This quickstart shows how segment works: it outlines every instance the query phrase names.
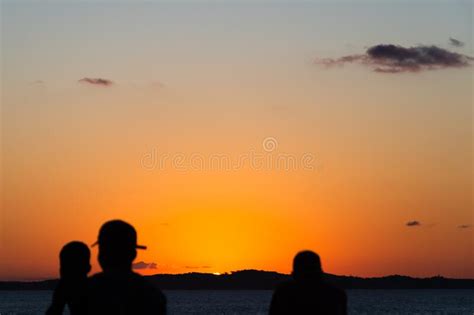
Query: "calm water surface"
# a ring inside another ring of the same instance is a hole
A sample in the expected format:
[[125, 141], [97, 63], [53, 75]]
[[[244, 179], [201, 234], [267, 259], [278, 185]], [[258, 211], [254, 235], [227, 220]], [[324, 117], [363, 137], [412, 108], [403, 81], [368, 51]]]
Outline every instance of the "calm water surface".
[[[349, 314], [457, 314], [474, 314], [474, 290], [348, 290]], [[233, 315], [256, 314], [266, 314], [271, 297], [271, 291], [166, 291], [169, 314], [200, 314], [204, 315], [225, 314]], [[24, 315], [43, 314], [48, 305], [51, 298], [51, 291], [0, 291], [0, 315]]]

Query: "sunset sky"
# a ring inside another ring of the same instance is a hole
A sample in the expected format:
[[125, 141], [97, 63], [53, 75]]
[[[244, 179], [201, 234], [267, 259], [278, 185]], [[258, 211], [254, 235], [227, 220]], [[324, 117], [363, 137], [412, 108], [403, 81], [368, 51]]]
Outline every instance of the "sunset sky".
[[[58, 275], [58, 252], [71, 239], [93, 244], [102, 222], [120, 217], [137, 227], [139, 242], [149, 247], [137, 256], [143, 274], [198, 272], [221, 273], [244, 269], [261, 269], [290, 273], [293, 254], [305, 248], [320, 253], [325, 271], [342, 275], [375, 276], [389, 275], [474, 277], [473, 244], [473, 59], [473, 1], [224, 1], [131, 2], [93, 1], [5, 1], [1, 2], [2, 112], [0, 280], [50, 278]], [[408, 63], [381, 63], [371, 51], [391, 43], [417, 55]], [[443, 55], [427, 66], [420, 58], [435, 49]], [[96, 261], [97, 249], [91, 248], [94, 273], [100, 270]]]

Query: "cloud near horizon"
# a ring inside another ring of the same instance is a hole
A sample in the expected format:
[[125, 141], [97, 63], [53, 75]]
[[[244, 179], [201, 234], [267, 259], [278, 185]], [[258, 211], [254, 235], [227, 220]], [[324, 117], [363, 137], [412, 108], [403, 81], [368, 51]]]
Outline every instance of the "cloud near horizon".
[[341, 66], [347, 63], [357, 63], [372, 68], [373, 72], [384, 73], [397, 73], [410, 72], [414, 73], [426, 70], [430, 70], [450, 68], [458, 68], [470, 66], [471, 62], [474, 58], [438, 47], [433, 45], [429, 46], [421, 45], [407, 48], [399, 45], [387, 44], [379, 44], [368, 48], [364, 54], [359, 54], [349, 55], [334, 59], [334, 58], [315, 59], [314, 63], [328, 67], [335, 66]]
[[142, 269], [157, 269], [157, 264], [153, 262], [147, 263], [143, 261], [140, 261], [136, 263], [133, 263], [132, 268], [135, 269], [139, 270]]
[[452, 46], [457, 47], [462, 47], [464, 46], [464, 42], [461, 41], [454, 38], [449, 37], [449, 42]]
[[466, 229], [471, 227], [471, 225], [463, 224], [464, 225], [459, 225], [458, 228], [461, 229]]
[[209, 269], [212, 267], [207, 265], [199, 266], [188, 266], [190, 265], [184, 267], [187, 269]]
[[406, 224], [407, 227], [412, 227], [421, 226], [421, 222], [416, 220], [412, 220], [414, 221], [408, 221]]
[[88, 84], [102, 86], [110, 86], [114, 84], [114, 82], [110, 80], [101, 78], [92, 78], [86, 77], [79, 80], [78, 81], [79, 83], [83, 83]]

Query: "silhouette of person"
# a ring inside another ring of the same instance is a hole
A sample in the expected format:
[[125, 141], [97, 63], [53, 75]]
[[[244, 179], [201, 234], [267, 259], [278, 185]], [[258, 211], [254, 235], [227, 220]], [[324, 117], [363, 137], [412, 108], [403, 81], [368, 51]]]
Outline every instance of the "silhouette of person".
[[136, 257], [137, 253], [136, 249], [146, 249], [146, 247], [137, 245], [137, 235], [135, 229], [129, 224], [120, 220], [112, 220], [103, 224], [99, 231], [98, 240], [94, 245], [98, 243], [99, 249], [98, 259], [103, 272], [94, 275], [89, 279], [88, 298], [88, 314], [112, 314], [131, 315], [154, 314], [166, 314], [166, 298], [162, 292], [151, 284], [142, 276], [132, 271], [132, 263]]
[[91, 267], [90, 262], [90, 251], [87, 245], [78, 241], [72, 241], [64, 246], [60, 252], [60, 279], [53, 294], [52, 304], [47, 310], [46, 315], [51, 315], [62, 314], [66, 305], [68, 306], [71, 315], [80, 315], [85, 314], [85, 307], [87, 284], [87, 275], [90, 271]]
[[319, 256], [315, 253], [311, 251], [302, 251], [297, 254], [293, 261], [293, 265], [292, 280], [279, 285], [273, 294], [269, 314], [273, 315], [290, 314], [294, 315], [303, 314], [317, 314], [332, 315], [347, 314], [347, 298], [345, 292], [327, 283], [323, 279], [323, 273]]

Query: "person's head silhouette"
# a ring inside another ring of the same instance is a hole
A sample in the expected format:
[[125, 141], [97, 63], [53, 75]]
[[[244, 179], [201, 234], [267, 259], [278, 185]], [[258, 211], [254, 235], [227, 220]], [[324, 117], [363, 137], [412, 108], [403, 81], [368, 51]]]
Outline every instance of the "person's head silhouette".
[[280, 284], [274, 291], [270, 305], [269, 315], [294, 314], [328, 314], [340, 315], [347, 314], [347, 297], [344, 291], [330, 284], [323, 276], [323, 272], [319, 255], [312, 251], [306, 250], [300, 252], [294, 257], [293, 264], [292, 279]]
[[293, 270], [292, 274], [295, 280], [307, 280], [305, 279], [311, 280], [311, 279], [315, 280], [320, 279], [323, 271], [322, 270], [321, 263], [319, 255], [312, 251], [306, 250], [307, 251], [302, 251], [297, 254], [294, 258], [293, 263]]
[[90, 251], [87, 245], [81, 242], [77, 241], [73, 241], [68, 243], [61, 249], [60, 254], [60, 274], [61, 278], [77, 278], [86, 277], [91, 269], [90, 260]]
[[72, 241], [63, 246], [59, 254], [60, 264], [60, 279], [57, 284], [53, 294], [51, 304], [45, 314], [48, 315], [63, 314], [64, 307], [67, 305], [71, 314], [85, 314], [84, 310], [85, 296], [85, 288], [87, 284], [87, 274], [91, 271], [90, 258], [90, 251], [87, 245], [78, 241]]
[[137, 244], [137, 234], [133, 226], [121, 220], [114, 220], [104, 223], [100, 229], [98, 239], [96, 243], [99, 245], [99, 254], [98, 259], [103, 271], [130, 271], [131, 269], [133, 260], [135, 259], [137, 254], [136, 249], [146, 249], [146, 247]]

